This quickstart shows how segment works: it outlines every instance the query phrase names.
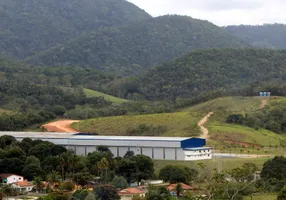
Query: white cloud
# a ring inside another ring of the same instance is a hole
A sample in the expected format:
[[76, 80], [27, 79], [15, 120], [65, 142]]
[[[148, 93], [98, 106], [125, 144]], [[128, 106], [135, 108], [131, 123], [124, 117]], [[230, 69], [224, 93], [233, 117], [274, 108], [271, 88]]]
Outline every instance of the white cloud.
[[286, 0], [218, 0], [128, 0], [141, 8], [145, 10], [153, 16], [156, 16], [168, 14], [176, 14], [187, 15], [196, 18], [210, 21], [216, 24], [221, 26], [226, 25], [249, 24], [256, 25], [254, 24], [275, 23], [286, 23]]

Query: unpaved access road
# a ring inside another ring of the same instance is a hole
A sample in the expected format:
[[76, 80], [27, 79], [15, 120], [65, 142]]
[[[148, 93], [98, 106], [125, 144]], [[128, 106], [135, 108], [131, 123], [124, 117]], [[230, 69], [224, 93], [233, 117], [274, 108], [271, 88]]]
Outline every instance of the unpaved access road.
[[268, 98], [266, 99], [262, 99], [260, 106], [261, 110], [262, 109], [266, 106], [268, 102]]
[[52, 132], [61, 132], [74, 133], [78, 132], [77, 130], [70, 128], [71, 124], [74, 123], [79, 122], [79, 120], [61, 120], [53, 122], [52, 122], [41, 126], [47, 130], [45, 131]]
[[202, 133], [200, 137], [201, 138], [206, 139], [209, 137], [208, 133], [209, 135], [209, 130], [205, 127], [204, 126], [207, 122], [213, 113], [214, 112], [209, 112], [206, 116], [199, 121], [197, 125], [200, 127]]

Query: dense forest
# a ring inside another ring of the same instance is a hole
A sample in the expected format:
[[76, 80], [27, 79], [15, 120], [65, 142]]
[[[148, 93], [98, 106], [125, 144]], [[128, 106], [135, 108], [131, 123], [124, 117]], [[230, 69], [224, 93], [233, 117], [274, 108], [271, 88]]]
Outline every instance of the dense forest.
[[120, 28], [109, 28], [89, 34], [81, 36], [66, 43], [50, 49], [46, 52], [42, 52], [28, 59], [33, 64], [56, 66], [68, 65], [87, 66], [106, 71], [127, 75], [171, 60], [192, 50], [198, 49], [221, 48], [239, 48], [248, 46], [222, 29], [209, 22], [195, 19], [184, 16], [170, 15], [151, 19]]
[[104, 27], [119, 26], [145, 19], [151, 18], [151, 16], [134, 5], [124, 0], [84, 0], [80, 1], [72, 0], [25, 0], [27, 1], [17, 0], [10, 1], [4, 0], [0, 0], [0, 54], [20, 58], [24, 58], [37, 52], [48, 48], [68, 40], [85, 32], [99, 29]]
[[249, 44], [255, 47], [265, 48], [278, 49], [286, 49], [286, 42], [284, 38], [285, 38], [286, 32], [286, 25], [284, 24], [263, 24], [265, 25], [253, 26], [247, 25], [233, 26], [229, 26], [225, 27], [225, 29], [235, 36], [239, 38]]
[[151, 100], [158, 99], [165, 99], [174, 100], [179, 97], [184, 98], [196, 97], [206, 92], [217, 93], [214, 91], [235, 91], [247, 87], [252, 84], [273, 84], [285, 82], [286, 76], [285, 66], [286, 62], [286, 51], [282, 50], [277, 51], [273, 50], [251, 49], [213, 49], [211, 50], [202, 50], [194, 51], [183, 57], [157, 67], [149, 71], [143, 75], [140, 75], [135, 79], [130, 80], [129, 85], [123, 91], [121, 85], [116, 86], [122, 90], [116, 94], [119, 95], [131, 96], [133, 95], [142, 96], [147, 99]]

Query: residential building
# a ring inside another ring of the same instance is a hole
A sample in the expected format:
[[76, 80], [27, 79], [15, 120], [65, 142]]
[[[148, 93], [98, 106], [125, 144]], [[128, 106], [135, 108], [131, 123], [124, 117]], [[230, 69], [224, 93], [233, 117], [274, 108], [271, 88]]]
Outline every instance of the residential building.
[[13, 174], [4, 173], [0, 174], [0, 183], [10, 184], [20, 181], [24, 181], [24, 177], [22, 176], [21, 176], [14, 174]]
[[118, 196], [119, 195], [121, 200], [132, 200], [134, 196], [136, 196], [145, 197], [147, 192], [144, 189], [135, 187], [134, 188], [130, 187], [131, 188], [127, 188], [122, 190], [118, 192]]
[[21, 192], [28, 192], [32, 191], [33, 187], [33, 184], [29, 182], [26, 180], [22, 181], [20, 181], [12, 183], [11, 186], [17, 190]]

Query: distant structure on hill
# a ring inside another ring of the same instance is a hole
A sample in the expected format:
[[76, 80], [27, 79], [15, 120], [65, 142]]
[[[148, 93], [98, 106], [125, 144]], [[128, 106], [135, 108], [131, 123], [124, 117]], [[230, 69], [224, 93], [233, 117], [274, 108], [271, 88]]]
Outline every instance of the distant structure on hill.
[[99, 147], [103, 146], [107, 147], [113, 153], [115, 157], [122, 157], [129, 151], [133, 151], [135, 155], [145, 155], [156, 160], [174, 160], [189, 161], [211, 159], [212, 157], [212, 147], [205, 147], [206, 143], [206, 139], [196, 138], [174, 137], [145, 137], [123, 136], [100, 136], [80, 133], [72, 134], [68, 133], [46, 132], [39, 133], [31, 132], [0, 132], [0, 136], [5, 135], [10, 135], [14, 137], [18, 140], [21, 140], [28, 137], [34, 140], [38, 139], [51, 142], [55, 144], [64, 146], [69, 149], [72, 149], [76, 154], [85, 156], [89, 153], [97, 151]]
[[267, 92], [261, 91], [260, 93], [259, 91], [259, 96], [262, 97], [270, 97], [271, 96], [271, 92]]

